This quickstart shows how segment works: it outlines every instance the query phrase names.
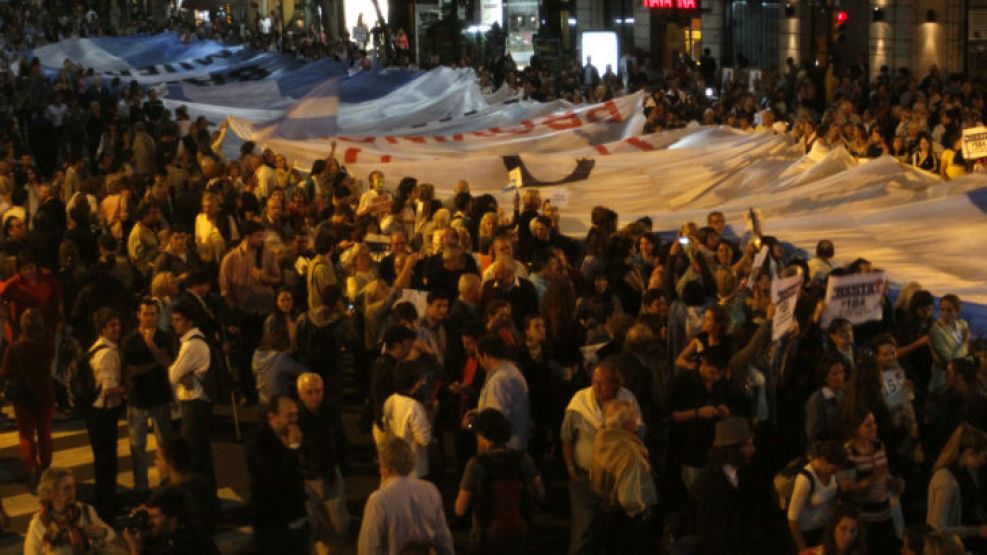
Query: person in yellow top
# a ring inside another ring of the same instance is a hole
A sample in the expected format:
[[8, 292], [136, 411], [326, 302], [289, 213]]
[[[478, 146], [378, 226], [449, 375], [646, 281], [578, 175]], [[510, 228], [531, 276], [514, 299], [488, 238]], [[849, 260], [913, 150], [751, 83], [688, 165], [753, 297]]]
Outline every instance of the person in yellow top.
[[944, 150], [940, 158], [940, 172], [944, 179], [949, 180], [957, 179], [967, 174], [966, 162], [962, 150], [962, 134], [956, 133], [951, 136], [951, 141], [943, 141], [951, 147]]

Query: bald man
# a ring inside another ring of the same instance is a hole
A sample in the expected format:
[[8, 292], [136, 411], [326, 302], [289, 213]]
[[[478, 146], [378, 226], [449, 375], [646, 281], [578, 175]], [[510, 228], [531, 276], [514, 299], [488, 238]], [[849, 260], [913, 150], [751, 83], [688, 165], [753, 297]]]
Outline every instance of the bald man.
[[[344, 482], [338, 466], [336, 436], [344, 431], [334, 429], [332, 416], [324, 400], [324, 386], [322, 378], [318, 374], [307, 372], [300, 375], [297, 380], [297, 389], [300, 402], [298, 420], [302, 433], [302, 443], [299, 451], [302, 475], [308, 490], [315, 493], [322, 499], [326, 513], [310, 511], [309, 517], [317, 543], [327, 551], [329, 541], [334, 538], [345, 540], [350, 520], [345, 501]], [[323, 516], [329, 514], [329, 523]]]
[[481, 299], [484, 306], [496, 299], [506, 300], [510, 303], [516, 327], [524, 330], [525, 318], [538, 312], [538, 297], [534, 285], [527, 279], [517, 276], [515, 269], [515, 262], [513, 258], [507, 255], [502, 255], [492, 264], [493, 274], [493, 279], [483, 284]]

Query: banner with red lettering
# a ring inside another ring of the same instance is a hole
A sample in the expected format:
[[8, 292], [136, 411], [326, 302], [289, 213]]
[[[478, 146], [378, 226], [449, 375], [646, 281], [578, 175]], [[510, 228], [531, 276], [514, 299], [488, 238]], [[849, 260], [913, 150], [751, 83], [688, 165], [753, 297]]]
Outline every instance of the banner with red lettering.
[[596, 105], [567, 108], [565, 103], [556, 104], [557, 113], [545, 114], [545, 107], [536, 104], [500, 109], [495, 108], [469, 115], [409, 128], [397, 128], [381, 125], [376, 131], [359, 134], [348, 134], [345, 121], [346, 107], [342, 105], [338, 120], [339, 136], [301, 141], [290, 140], [278, 135], [276, 126], [254, 123], [234, 117], [229, 118], [230, 128], [237, 136], [272, 148], [305, 165], [328, 152], [332, 141], [336, 141], [345, 164], [386, 163], [404, 161], [450, 158], [460, 159], [465, 155], [498, 156], [541, 153], [604, 154], [611, 152], [606, 144], [624, 141], [640, 150], [652, 150], [656, 147], [636, 138], [643, 127], [644, 117], [641, 111], [642, 95], [630, 95]]
[[[522, 101], [482, 107], [469, 113], [432, 117], [443, 112], [437, 107], [402, 113], [421, 102], [420, 90], [396, 91], [383, 103], [339, 104], [339, 136], [297, 141], [260, 133], [256, 125], [231, 117], [232, 135], [222, 149], [233, 158], [241, 140], [249, 139], [285, 155], [292, 164], [303, 170], [327, 155], [336, 140], [338, 158], [359, 181], [365, 181], [370, 171], [382, 171], [391, 185], [407, 175], [434, 185], [437, 199], [451, 199], [457, 180], [467, 180], [473, 195], [492, 194], [507, 208], [513, 201], [514, 191], [503, 192], [511, 171], [520, 171], [525, 189], [536, 188], [544, 198], [564, 199], [559, 228], [568, 235], [583, 236], [591, 225], [590, 214], [596, 205], [617, 210], [622, 224], [647, 215], [657, 230], [678, 230], [685, 221], [704, 225], [708, 212], [721, 211], [737, 235], [743, 234], [743, 215], [755, 206], [764, 216], [763, 232], [803, 250], [800, 257], [809, 258], [821, 238], [834, 240], [838, 265], [861, 256], [870, 260], [896, 282], [916, 281], [935, 294], [954, 293], [974, 303], [987, 303], [987, 274], [981, 257], [971, 256], [971, 243], [956, 238], [987, 237], [987, 176], [973, 175], [947, 182], [886, 156], [870, 161], [853, 158], [843, 149], [817, 149], [808, 157], [790, 135], [692, 124], [680, 130], [643, 134], [642, 95], [627, 95], [602, 104], [575, 107], [559, 101], [540, 104]], [[351, 132], [357, 122], [363, 132]]]

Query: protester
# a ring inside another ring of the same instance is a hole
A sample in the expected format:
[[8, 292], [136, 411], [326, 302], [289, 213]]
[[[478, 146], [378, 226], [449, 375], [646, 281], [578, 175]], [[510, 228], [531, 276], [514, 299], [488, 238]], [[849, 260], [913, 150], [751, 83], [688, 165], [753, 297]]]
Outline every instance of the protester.
[[411, 448], [404, 440], [393, 438], [383, 443], [379, 449], [381, 482], [380, 488], [367, 499], [360, 531], [357, 549], [358, 555], [398, 555], [406, 544], [413, 540], [424, 540], [432, 543], [440, 555], [450, 555], [455, 551], [438, 490], [432, 484], [410, 476], [416, 465], [415, 458]]
[[45, 342], [43, 316], [37, 308], [28, 308], [20, 317], [20, 335], [17, 341], [5, 349], [0, 374], [7, 385], [3, 396], [14, 405], [14, 413], [18, 431], [21, 455], [27, 474], [29, 489], [34, 489], [41, 474], [52, 464], [52, 420], [55, 402], [53, 381], [51, 375], [52, 348], [50, 343]]
[[889, 552], [899, 548], [893, 521], [891, 497], [902, 492], [905, 484], [903, 480], [893, 477], [888, 471], [888, 459], [885, 447], [877, 438], [878, 428], [874, 414], [864, 411], [858, 411], [846, 421], [851, 438], [845, 445], [850, 463], [850, 469], [841, 480], [840, 489], [845, 492], [847, 498], [862, 507], [860, 515], [860, 524], [866, 534], [869, 548], [881, 552]]
[[638, 409], [631, 401], [615, 400], [607, 403], [604, 412], [604, 427], [596, 433], [592, 448], [589, 477], [594, 492], [601, 500], [604, 542], [608, 550], [621, 553], [647, 553], [651, 551], [648, 540], [648, 529], [650, 513], [658, 500], [647, 449], [637, 434], [640, 425]]
[[175, 555], [193, 553], [208, 555], [216, 555], [220, 553], [214, 542], [198, 528], [193, 507], [193, 502], [188, 493], [178, 486], [168, 486], [155, 492], [144, 505], [148, 514], [149, 529], [145, 534], [125, 527], [123, 535], [129, 548], [130, 555], [138, 555], [149, 552], [164, 555]]
[[846, 464], [847, 458], [845, 450], [837, 440], [813, 443], [814, 451], [808, 463], [801, 469], [796, 477], [787, 512], [789, 527], [798, 553], [807, 548], [819, 544], [823, 537], [824, 529], [837, 502], [839, 493], [836, 475]]
[[535, 463], [529, 455], [506, 447], [512, 435], [511, 422], [496, 409], [486, 409], [475, 414], [471, 422], [471, 430], [476, 434], [478, 454], [470, 459], [463, 474], [455, 504], [455, 515], [462, 517], [472, 510], [473, 517], [470, 537], [471, 553], [524, 553], [527, 549], [527, 533], [531, 523], [535, 500], [544, 498], [544, 485]]
[[800, 555], [863, 555], [868, 552], [866, 538], [860, 522], [859, 510], [852, 505], [844, 504], [835, 508], [827, 524], [821, 546], [804, 550]]
[[326, 407], [323, 381], [316, 373], [306, 372], [298, 377], [297, 388], [299, 399], [299, 426], [302, 436], [302, 440], [299, 452], [302, 476], [310, 496], [314, 493], [321, 502], [321, 506], [312, 507], [312, 502], [306, 504], [316, 540], [327, 546], [335, 539], [346, 539], [349, 531], [350, 517], [346, 503], [344, 480], [339, 465], [337, 437], [345, 432], [334, 428], [335, 423]]
[[310, 543], [310, 530], [305, 507], [306, 497], [298, 451], [300, 447], [302, 438], [298, 422], [298, 407], [290, 397], [276, 394], [265, 407], [266, 421], [259, 426], [246, 450], [247, 464], [250, 477], [251, 494], [250, 499], [253, 512], [254, 544], [257, 553], [291, 554], [308, 552]]
[[209, 430], [214, 401], [206, 390], [207, 373], [219, 370], [212, 368], [211, 347], [193, 320], [194, 310], [191, 304], [185, 305], [176, 303], [172, 308], [172, 327], [180, 342], [178, 353], [168, 370], [169, 381], [181, 411], [180, 435], [190, 443], [192, 450], [192, 469], [208, 479], [214, 480], [212, 449]]
[[758, 499], [750, 472], [750, 467], [755, 451], [753, 434], [744, 418], [730, 415], [717, 423], [708, 464], [695, 480], [689, 494], [696, 521], [694, 525], [698, 539], [698, 554], [751, 554], [761, 552], [759, 547], [766, 539], [757, 532], [754, 524], [763, 512]]
[[161, 479], [162, 486], [166, 485], [179, 487], [186, 491], [192, 500], [192, 506], [194, 517], [198, 527], [207, 532], [213, 531], [219, 515], [219, 502], [215, 487], [211, 481], [204, 477], [193, 472], [190, 466], [192, 459], [189, 442], [183, 438], [176, 437], [165, 440], [156, 450], [155, 465]]
[[[91, 369], [100, 389], [93, 407], [84, 407], [94, 449], [98, 498], [108, 492], [112, 413], [126, 398], [136, 488], [147, 489], [145, 448], [149, 416], [157, 434], [169, 431], [159, 420], [172, 394], [180, 407], [186, 457], [174, 438], [157, 437], [165, 479], [214, 494], [229, 480], [212, 472], [211, 443], [226, 441], [228, 390], [216, 382], [232, 360], [242, 402], [288, 393], [301, 366], [280, 364], [290, 357], [321, 377], [321, 401], [313, 377], [298, 383], [302, 436], [297, 458], [312, 501], [303, 514], [323, 547], [344, 535], [342, 479], [371, 467], [371, 450], [348, 449], [354, 430], [344, 419], [363, 403], [367, 423], [396, 419], [388, 398], [411, 398], [432, 420], [428, 471], [450, 504], [474, 451], [469, 411], [502, 415], [511, 425], [505, 448], [532, 455], [550, 486], [571, 477], [569, 497], [549, 507], [570, 505], [574, 553], [632, 534], [638, 511], [613, 502], [615, 483], [591, 483], [594, 439], [619, 436], [614, 445], [634, 455], [635, 469], [651, 464], [663, 516], [683, 511], [690, 482], [703, 525], [691, 535], [723, 551], [781, 553], [792, 549], [785, 525], [797, 521], [807, 550], [830, 509], [828, 469], [804, 460], [819, 482], [796, 477], [799, 505], [788, 515], [760, 510], [767, 480], [812, 441], [846, 439], [840, 420], [849, 420], [851, 469], [837, 477], [863, 515], [836, 508], [818, 551], [822, 553], [894, 552], [895, 524], [928, 520], [931, 507], [947, 525], [971, 526], [968, 494], [957, 518], [955, 501], [924, 504], [921, 494], [964, 489], [943, 481], [950, 469], [925, 472], [960, 426], [987, 427], [981, 353], [970, 308], [949, 294], [938, 300], [920, 284], [906, 286], [877, 322], [857, 323], [839, 315], [822, 327], [826, 288], [836, 278], [881, 266], [857, 261], [839, 234], [811, 238], [785, 220], [771, 227], [809, 250], [761, 234], [756, 208], [746, 230], [717, 211], [680, 227], [684, 244], [642, 216], [594, 206], [586, 242], [562, 235], [559, 223], [577, 218], [554, 193], [524, 184], [515, 207], [469, 185], [474, 167], [435, 185], [387, 173], [353, 145], [333, 147], [303, 176], [277, 142], [231, 151], [225, 124], [215, 127], [144, 85], [101, 73], [88, 56], [59, 63], [23, 56], [63, 37], [94, 37], [171, 29], [188, 38], [218, 38], [226, 48], [269, 48], [309, 62], [329, 57], [352, 74], [410, 61], [410, 46], [420, 47], [422, 70], [441, 64], [421, 37], [401, 37], [399, 63], [383, 22], [374, 29], [370, 53], [329, 25], [299, 26], [274, 14], [216, 12], [196, 26], [178, 12], [166, 23], [96, 5], [92, 8], [12, 3], [1, 6], [0, 190], [7, 368], [30, 365], [39, 377], [36, 397], [68, 409], [75, 367]], [[839, 58], [755, 73], [745, 62], [675, 55], [668, 63], [630, 47], [614, 69], [566, 59], [548, 65], [538, 55], [519, 71], [499, 26], [453, 65], [473, 70], [486, 95], [585, 105], [639, 93], [647, 131], [676, 130], [696, 121], [713, 134], [747, 132], [810, 156], [891, 157], [923, 171], [922, 180], [984, 171], [984, 161], [963, 158], [963, 131], [983, 121], [983, 81], [933, 68], [924, 77], [905, 68], [871, 68]], [[807, 279], [794, 302], [795, 332], [771, 342], [771, 279], [800, 272]], [[92, 316], [116, 309], [122, 331], [117, 368], [103, 349], [86, 358], [86, 347], [107, 342]], [[17, 324], [33, 308], [41, 311], [52, 371], [43, 373], [42, 348], [25, 347], [28, 328]], [[605, 407], [639, 403], [640, 430], [606, 428]], [[412, 363], [426, 378], [411, 396], [394, 373]], [[272, 450], [250, 455], [258, 465], [292, 450], [271, 431]], [[38, 451], [27, 467], [45, 467], [44, 411], [37, 415]], [[438, 531], [440, 517], [404, 513], [410, 528]], [[24, 425], [25, 408], [8, 379], [7, 398]], [[730, 447], [717, 446], [717, 427], [736, 426]], [[278, 520], [260, 533], [303, 535]], [[759, 244], [771, 247], [764, 267], [751, 268]], [[544, 539], [524, 514], [527, 544]], [[394, 507], [376, 504], [364, 516], [376, 519]], [[474, 510], [484, 496], [471, 475]], [[156, 385], [165, 367], [171, 388]], [[740, 512], [722, 499], [743, 499]], [[759, 445], [751, 460], [748, 436]], [[428, 489], [429, 507], [442, 504]]]
[[388, 438], [396, 437], [403, 440], [412, 447], [416, 457], [415, 477], [424, 478], [429, 475], [429, 447], [433, 439], [432, 418], [423, 404], [416, 398], [425, 381], [421, 371], [421, 366], [415, 362], [407, 361], [398, 364], [394, 371], [395, 392], [385, 399], [381, 413], [381, 427], [374, 430], [374, 438], [379, 450]]
[[530, 406], [528, 387], [520, 371], [510, 359], [510, 354], [504, 341], [497, 335], [487, 335], [477, 342], [477, 358], [485, 373], [485, 380], [477, 401], [477, 412], [491, 407], [501, 412], [511, 421], [513, 433], [508, 445], [514, 449], [527, 450]]
[[55, 554], [70, 554], [105, 548], [112, 543], [116, 535], [113, 530], [102, 520], [92, 506], [76, 500], [76, 478], [71, 470], [59, 467], [49, 467], [41, 476], [38, 488], [38, 497], [42, 508], [32, 517], [25, 539], [24, 553], [32, 555]]
[[121, 364], [126, 378], [127, 396], [127, 415], [130, 437], [130, 447], [135, 489], [146, 491], [150, 489], [147, 474], [148, 466], [146, 448], [148, 421], [153, 422], [153, 430], [159, 446], [172, 436], [171, 407], [172, 396], [167, 369], [175, 357], [176, 350], [171, 337], [158, 328], [159, 316], [159, 305], [146, 296], [139, 303], [138, 328], [126, 336], [121, 343]]
[[100, 336], [87, 352], [90, 368], [94, 374], [96, 395], [90, 406], [84, 409], [85, 420], [94, 459], [95, 482], [93, 504], [97, 511], [109, 519], [117, 513], [116, 491], [118, 460], [117, 451], [118, 420], [120, 415], [126, 389], [122, 384], [122, 372], [118, 345], [121, 332], [121, 317], [112, 309], [103, 307], [93, 316], [95, 328]]
[[636, 408], [636, 402], [631, 392], [620, 386], [619, 375], [613, 365], [605, 361], [594, 368], [591, 386], [576, 392], [566, 409], [561, 434], [562, 453], [569, 478], [569, 496], [572, 517], [570, 546], [569, 552], [574, 554], [599, 549], [602, 539], [593, 524], [599, 509], [599, 499], [592, 490], [589, 480], [593, 447], [596, 435], [605, 423], [604, 410], [606, 403], [616, 399], [629, 402]]
[[929, 485], [927, 523], [936, 530], [956, 534], [962, 538], [967, 551], [981, 551], [987, 544], [987, 519], [983, 518], [985, 508], [980, 498], [976, 477], [987, 456], [987, 434], [964, 423], [957, 428], [943, 449], [934, 467], [934, 473]]

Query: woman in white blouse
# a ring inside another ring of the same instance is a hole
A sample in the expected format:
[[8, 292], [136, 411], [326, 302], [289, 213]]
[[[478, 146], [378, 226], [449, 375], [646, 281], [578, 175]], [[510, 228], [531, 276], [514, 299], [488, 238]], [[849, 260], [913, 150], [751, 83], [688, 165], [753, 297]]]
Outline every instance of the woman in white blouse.
[[812, 447], [810, 460], [796, 477], [787, 514], [789, 528], [796, 546], [796, 552], [800, 552], [821, 542], [825, 526], [838, 499], [838, 486], [835, 474], [846, 464], [847, 458], [845, 448], [837, 441], [816, 442]]
[[961, 308], [960, 300], [956, 295], [948, 294], [942, 297], [939, 302], [939, 308], [940, 318], [930, 327], [929, 334], [933, 353], [934, 363], [932, 377], [930, 381], [929, 390], [933, 392], [938, 390], [945, 386], [946, 367], [951, 360], [967, 356], [970, 335], [968, 323], [959, 317]]

